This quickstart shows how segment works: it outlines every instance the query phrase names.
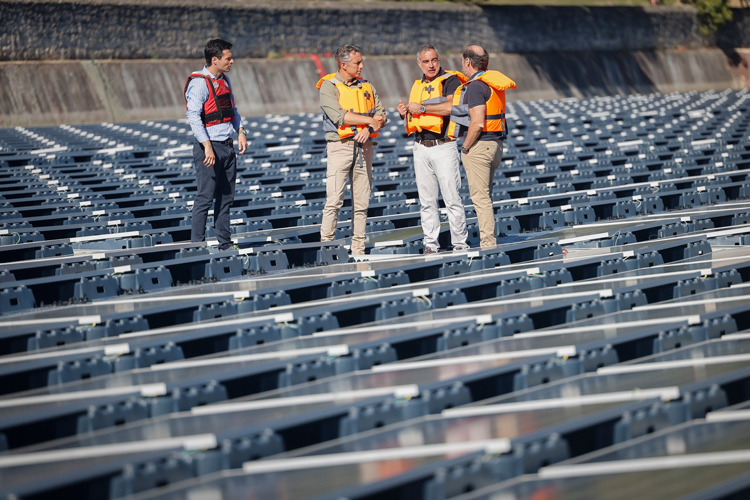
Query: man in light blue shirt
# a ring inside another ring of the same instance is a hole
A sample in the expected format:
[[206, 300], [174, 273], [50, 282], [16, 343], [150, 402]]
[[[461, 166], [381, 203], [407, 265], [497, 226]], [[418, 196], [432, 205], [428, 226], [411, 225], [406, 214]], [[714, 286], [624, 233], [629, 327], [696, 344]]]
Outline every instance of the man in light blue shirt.
[[231, 52], [232, 44], [223, 40], [215, 39], [207, 43], [204, 51], [206, 66], [202, 71], [191, 74], [188, 78], [184, 91], [187, 108], [187, 117], [196, 140], [193, 149], [193, 155], [198, 187], [192, 211], [191, 242], [204, 242], [207, 214], [215, 200], [214, 210], [215, 230], [220, 250], [226, 250], [232, 247], [230, 228], [230, 208], [234, 200], [236, 177], [236, 158], [233, 142], [235, 130], [238, 134], [239, 153], [243, 154], [247, 147], [246, 135], [234, 99], [230, 83], [225, 74], [229, 72], [234, 61]]

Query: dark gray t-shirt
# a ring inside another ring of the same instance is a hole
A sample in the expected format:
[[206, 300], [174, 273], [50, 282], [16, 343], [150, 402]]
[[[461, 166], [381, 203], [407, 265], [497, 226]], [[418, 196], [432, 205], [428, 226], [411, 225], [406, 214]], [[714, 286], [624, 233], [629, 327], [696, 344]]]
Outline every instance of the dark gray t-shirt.
[[[470, 109], [477, 106], [486, 105], [492, 94], [492, 90], [485, 82], [479, 81], [471, 81], [468, 85], [466, 92], [466, 97], [469, 108]], [[481, 132], [478, 140], [483, 141], [497, 141], [502, 140], [502, 132]]]

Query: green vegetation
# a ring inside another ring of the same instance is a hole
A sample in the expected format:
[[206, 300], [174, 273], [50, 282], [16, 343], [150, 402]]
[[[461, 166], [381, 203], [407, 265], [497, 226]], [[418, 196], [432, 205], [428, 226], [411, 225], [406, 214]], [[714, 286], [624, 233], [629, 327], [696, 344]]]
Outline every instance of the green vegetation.
[[733, 17], [732, 12], [727, 4], [727, 0], [682, 0], [695, 5], [700, 25], [699, 29], [702, 35], [706, 35], [720, 30], [722, 26], [732, 21]]

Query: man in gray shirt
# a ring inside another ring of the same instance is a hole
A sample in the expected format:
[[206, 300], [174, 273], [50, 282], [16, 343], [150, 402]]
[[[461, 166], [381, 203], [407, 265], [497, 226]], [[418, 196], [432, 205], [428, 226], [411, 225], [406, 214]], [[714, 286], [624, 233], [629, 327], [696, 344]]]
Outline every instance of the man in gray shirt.
[[333, 241], [340, 210], [343, 205], [346, 186], [351, 179], [353, 214], [353, 226], [351, 248], [352, 255], [364, 255], [367, 211], [369, 206], [372, 183], [372, 158], [373, 152], [371, 139], [377, 137], [379, 130], [386, 121], [385, 111], [374, 87], [368, 82], [359, 77], [364, 66], [360, 48], [353, 45], [342, 45], [336, 52], [335, 57], [338, 67], [338, 72], [327, 75], [318, 82], [317, 87], [320, 91], [320, 103], [323, 113], [327, 144], [327, 156], [326, 200], [321, 227], [321, 241]]

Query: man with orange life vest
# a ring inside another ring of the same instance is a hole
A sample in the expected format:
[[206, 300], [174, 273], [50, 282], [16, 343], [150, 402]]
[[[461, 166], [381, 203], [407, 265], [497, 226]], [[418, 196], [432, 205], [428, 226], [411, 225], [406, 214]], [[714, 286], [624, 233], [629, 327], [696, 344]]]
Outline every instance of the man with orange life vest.
[[326, 199], [320, 231], [321, 241], [333, 241], [340, 210], [343, 205], [347, 182], [351, 179], [352, 203], [352, 228], [351, 255], [364, 255], [367, 212], [371, 193], [372, 179], [372, 158], [373, 152], [371, 139], [377, 137], [379, 130], [386, 121], [385, 111], [372, 84], [360, 78], [363, 62], [360, 48], [353, 45], [341, 45], [334, 56], [339, 70], [322, 78], [316, 86], [320, 91], [320, 105], [322, 109], [327, 143], [327, 157]]
[[204, 242], [207, 214], [215, 200], [214, 210], [215, 230], [220, 250], [226, 250], [232, 247], [230, 228], [230, 208], [234, 200], [236, 177], [236, 157], [233, 145], [234, 132], [238, 133], [239, 154], [243, 154], [247, 147], [246, 135], [234, 99], [230, 82], [225, 74], [229, 72], [234, 61], [231, 52], [232, 44], [220, 39], [207, 41], [204, 52], [206, 65], [204, 69], [189, 76], [184, 89], [187, 111], [187, 117], [196, 140], [192, 150], [198, 187], [192, 210], [191, 242]]
[[470, 194], [477, 216], [482, 248], [497, 245], [492, 196], [493, 177], [502, 157], [503, 143], [507, 136], [507, 124], [505, 118], [505, 89], [516, 88], [516, 83], [499, 71], [487, 70], [490, 55], [479, 45], [471, 45], [464, 50], [462, 58], [462, 70], [468, 81], [459, 88], [454, 95], [451, 120], [447, 133], [453, 139], [466, 135], [461, 151], [461, 156], [468, 182]]
[[465, 250], [469, 248], [466, 242], [468, 234], [464, 209], [459, 191], [461, 187], [460, 160], [456, 143], [446, 136], [452, 104], [452, 95], [465, 79], [461, 73], [442, 70], [437, 49], [431, 45], [421, 45], [417, 53], [418, 65], [423, 73], [423, 78], [415, 81], [411, 90], [408, 105], [399, 100], [398, 112], [405, 120], [407, 134], [416, 134], [413, 149], [414, 166], [421, 209], [421, 223], [424, 235], [425, 254], [436, 253], [439, 249], [440, 217], [438, 203], [439, 191], [442, 195], [448, 217], [453, 250]]

